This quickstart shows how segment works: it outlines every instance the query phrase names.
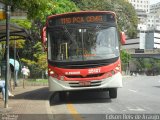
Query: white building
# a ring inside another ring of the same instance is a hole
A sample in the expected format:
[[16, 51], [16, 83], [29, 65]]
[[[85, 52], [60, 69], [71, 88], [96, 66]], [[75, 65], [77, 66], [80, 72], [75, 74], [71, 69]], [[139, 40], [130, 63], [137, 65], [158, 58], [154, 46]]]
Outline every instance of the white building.
[[148, 29], [156, 29], [160, 30], [160, 2], [155, 4], [154, 4], [150, 6], [150, 13], [147, 14], [147, 25]]
[[128, 0], [128, 2], [132, 4], [132, 5], [135, 9], [138, 17], [139, 23], [138, 24], [138, 28], [136, 29], [141, 30], [146, 30], [147, 28], [147, 13], [149, 13], [150, 8], [149, 10], [150, 5], [149, 7], [150, 1], [151, 0]]
[[149, 13], [149, 8], [150, 0], [128, 0], [128, 2], [132, 4], [136, 10], [142, 10], [146, 12], [147, 13]]
[[151, 13], [155, 14], [160, 15], [160, 2], [156, 4], [150, 5], [150, 13]]
[[136, 28], [140, 31], [150, 30], [157, 29], [155, 30], [160, 30], [160, 2], [152, 5], [150, 5], [150, 1], [152, 0], [128, 0], [128, 2], [130, 2], [133, 6], [135, 9], [137, 13], [138, 19], [139, 19], [138, 28]]
[[160, 27], [160, 15], [152, 13], [148, 13], [150, 14], [147, 14], [147, 25], [148, 29], [159, 29]]

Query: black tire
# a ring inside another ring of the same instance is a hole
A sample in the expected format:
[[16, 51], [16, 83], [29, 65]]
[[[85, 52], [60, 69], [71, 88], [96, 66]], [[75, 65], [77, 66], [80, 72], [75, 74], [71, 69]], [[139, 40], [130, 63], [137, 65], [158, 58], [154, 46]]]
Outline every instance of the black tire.
[[110, 88], [109, 90], [109, 94], [110, 98], [117, 98], [117, 88]]
[[62, 91], [60, 91], [59, 94], [59, 99], [62, 101], [66, 100], [66, 92]]

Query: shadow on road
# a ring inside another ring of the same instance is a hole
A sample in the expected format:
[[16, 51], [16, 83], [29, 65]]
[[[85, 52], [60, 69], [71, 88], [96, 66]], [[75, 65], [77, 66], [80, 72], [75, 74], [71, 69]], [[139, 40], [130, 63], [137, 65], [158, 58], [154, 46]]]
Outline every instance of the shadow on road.
[[160, 88], [160, 86], [154, 86], [152, 87]]
[[104, 91], [106, 92], [98, 91], [99, 92], [95, 91], [97, 92], [93, 91], [77, 91], [75, 92], [69, 92], [63, 100], [60, 100], [59, 95], [59, 93], [54, 93], [50, 98], [50, 105], [52, 106], [56, 105], [69, 103], [69, 102], [77, 104], [92, 103], [109, 103], [113, 101], [109, 98], [108, 92]]
[[[39, 88], [28, 90], [27, 88], [23, 89], [23, 92], [21, 91], [19, 92], [21, 93], [16, 93], [14, 97], [11, 99], [22, 99], [26, 100], [24, 99], [31, 100], [45, 100], [49, 99], [50, 93], [48, 90], [48, 87], [41, 87], [43, 88]], [[21, 88], [20, 91], [21, 89], [22, 90]]]

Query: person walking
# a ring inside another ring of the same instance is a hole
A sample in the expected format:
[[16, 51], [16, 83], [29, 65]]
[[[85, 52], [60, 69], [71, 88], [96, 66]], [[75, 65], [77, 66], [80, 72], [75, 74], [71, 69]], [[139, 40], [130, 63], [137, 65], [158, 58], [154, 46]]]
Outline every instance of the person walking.
[[28, 77], [30, 74], [30, 69], [29, 71], [28, 67], [24, 66], [23, 67], [21, 71], [23, 75], [23, 88], [25, 88], [25, 81]]
[[[15, 87], [18, 86], [18, 81], [17, 83], [18, 77], [19, 66], [20, 66], [18, 61], [14, 59], [9, 59], [9, 62], [12, 66], [11, 66], [12, 69], [11, 70], [14, 74], [14, 85]], [[13, 69], [12, 67], [13, 66]]]

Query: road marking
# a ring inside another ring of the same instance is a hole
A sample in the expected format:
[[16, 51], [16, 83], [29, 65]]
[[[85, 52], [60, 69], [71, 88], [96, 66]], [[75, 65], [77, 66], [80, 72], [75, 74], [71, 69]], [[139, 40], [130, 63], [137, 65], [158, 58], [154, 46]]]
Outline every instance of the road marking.
[[138, 92], [136, 90], [128, 89], [129, 91], [134, 92]]
[[74, 119], [75, 120], [83, 120], [77, 111], [74, 107], [73, 104], [69, 103], [67, 103], [67, 108], [70, 112], [72, 116]]
[[133, 108], [127, 107], [128, 110], [133, 111], [146, 111], [144, 109], [137, 107], [138, 108]]
[[115, 110], [111, 108], [107, 108], [112, 112], [115, 112]]

